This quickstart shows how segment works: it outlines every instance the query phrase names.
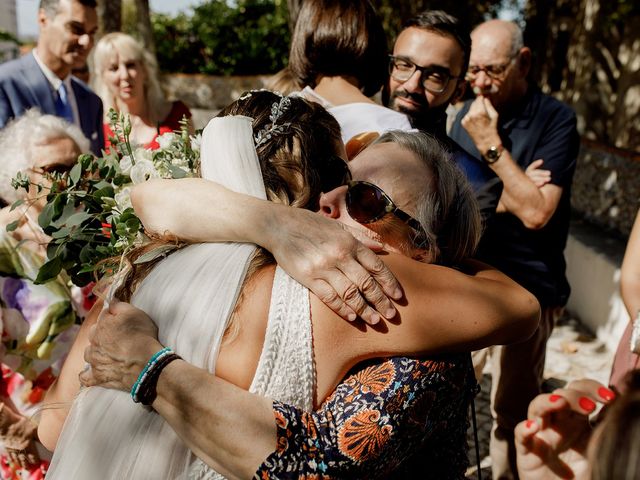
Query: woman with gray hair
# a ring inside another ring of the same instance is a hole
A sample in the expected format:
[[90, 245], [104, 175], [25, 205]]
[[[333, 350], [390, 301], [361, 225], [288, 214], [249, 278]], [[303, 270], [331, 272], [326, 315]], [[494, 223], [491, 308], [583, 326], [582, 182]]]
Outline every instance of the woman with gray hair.
[[[75, 163], [79, 154], [89, 150], [90, 144], [79, 128], [58, 117], [31, 110], [0, 131], [0, 197], [6, 205], [22, 199], [22, 204], [13, 210], [8, 206], [0, 211], [0, 313], [2, 377], [0, 381], [0, 448], [2, 452], [0, 467], [0, 478], [24, 478], [25, 472], [30, 475], [39, 470], [44, 473], [49, 462], [39, 456], [45, 452], [36, 441], [36, 425], [29, 419], [40, 405], [46, 391], [56, 378], [78, 330], [78, 320], [82, 305], [77, 305], [72, 297], [82, 298], [82, 294], [72, 295], [71, 282], [61, 276], [44, 285], [35, 285], [34, 280], [46, 257], [46, 247], [49, 240], [38, 224], [38, 217], [44, 207], [50, 183], [44, 174], [69, 170]], [[12, 180], [19, 172], [29, 178], [29, 190], [12, 188]]]
[[[156, 138], [160, 135], [180, 129], [180, 123], [185, 116], [188, 120], [192, 116], [187, 106], [180, 101], [168, 102], [158, 81], [159, 75], [156, 60], [139, 42], [129, 35], [119, 32], [113, 32], [102, 37], [96, 46], [94, 54], [94, 73], [92, 85], [97, 94], [101, 97], [106, 116], [111, 108], [120, 113], [128, 114], [131, 120], [131, 131], [130, 138], [133, 143], [152, 149], [160, 148]], [[106, 117], [104, 126], [105, 146], [110, 147], [109, 137], [115, 137]]]

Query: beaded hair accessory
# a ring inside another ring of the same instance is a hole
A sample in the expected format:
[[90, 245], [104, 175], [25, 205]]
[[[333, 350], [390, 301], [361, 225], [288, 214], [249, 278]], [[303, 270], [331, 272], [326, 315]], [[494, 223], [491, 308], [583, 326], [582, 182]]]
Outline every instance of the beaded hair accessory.
[[282, 134], [290, 127], [291, 123], [287, 122], [277, 125], [277, 121], [281, 116], [291, 105], [291, 99], [287, 96], [282, 96], [279, 102], [273, 102], [271, 109], [271, 113], [269, 117], [271, 121], [270, 125], [260, 130], [254, 137], [256, 148], [268, 141], [276, 134]]

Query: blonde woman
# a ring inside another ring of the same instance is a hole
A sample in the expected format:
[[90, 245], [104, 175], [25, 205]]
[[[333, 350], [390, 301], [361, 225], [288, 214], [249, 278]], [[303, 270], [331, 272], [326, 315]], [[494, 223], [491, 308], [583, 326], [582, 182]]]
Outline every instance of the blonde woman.
[[[158, 81], [158, 67], [154, 56], [132, 37], [124, 33], [114, 32], [103, 36], [96, 46], [94, 56], [94, 67], [93, 88], [102, 100], [106, 116], [111, 108], [120, 113], [125, 113], [130, 116], [132, 128], [130, 136], [131, 142], [152, 149], [159, 148], [157, 136], [180, 129], [180, 122], [185, 116], [188, 120], [192, 116], [187, 106], [180, 101], [167, 101]], [[105, 146], [110, 147], [109, 138], [115, 136], [105, 116], [104, 130]]]

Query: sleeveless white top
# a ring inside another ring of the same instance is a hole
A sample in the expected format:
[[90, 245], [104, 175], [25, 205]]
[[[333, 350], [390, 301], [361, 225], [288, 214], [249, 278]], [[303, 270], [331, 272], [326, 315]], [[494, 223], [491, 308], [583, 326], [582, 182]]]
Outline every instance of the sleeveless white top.
[[351, 103], [335, 106], [312, 89], [307, 86], [302, 91], [303, 96], [309, 100], [317, 102], [324, 106], [334, 117], [338, 122], [341, 128], [343, 142], [346, 144], [350, 139], [359, 134], [369, 132], [377, 132], [381, 134], [391, 130], [414, 131], [406, 115], [383, 106], [372, 103]]
[[[293, 405], [307, 411], [312, 411], [316, 377], [313, 351], [309, 296], [309, 290], [293, 279], [277, 266], [274, 279], [267, 327], [264, 345], [254, 378], [249, 391], [253, 393], [273, 398], [281, 402]], [[189, 470], [189, 480], [219, 480], [225, 478], [197, 458]]]

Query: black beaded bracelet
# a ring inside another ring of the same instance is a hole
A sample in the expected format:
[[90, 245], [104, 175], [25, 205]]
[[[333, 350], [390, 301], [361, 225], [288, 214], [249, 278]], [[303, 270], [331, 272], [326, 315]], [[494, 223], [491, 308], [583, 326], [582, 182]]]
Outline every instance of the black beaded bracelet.
[[181, 359], [181, 357], [174, 353], [164, 356], [156, 363], [151, 367], [146, 376], [139, 386], [137, 398], [140, 403], [148, 406], [152, 404], [156, 398], [157, 394], [157, 384], [160, 375], [164, 368], [170, 363], [175, 360]]

